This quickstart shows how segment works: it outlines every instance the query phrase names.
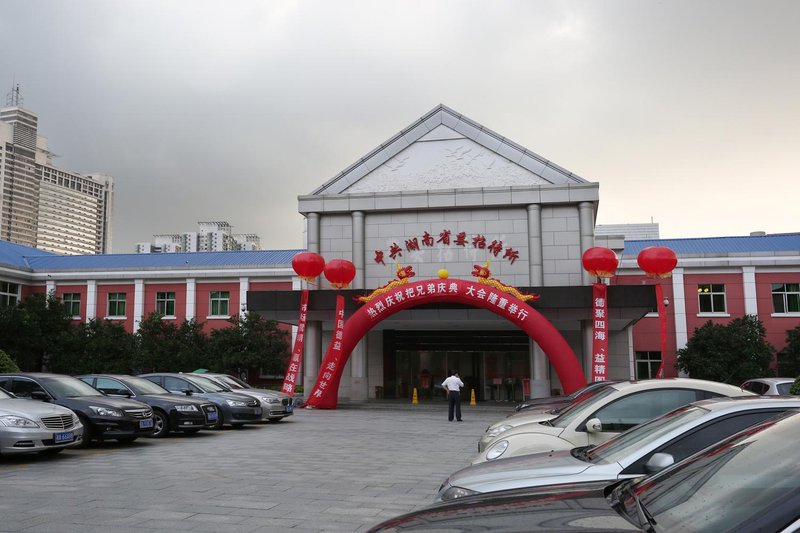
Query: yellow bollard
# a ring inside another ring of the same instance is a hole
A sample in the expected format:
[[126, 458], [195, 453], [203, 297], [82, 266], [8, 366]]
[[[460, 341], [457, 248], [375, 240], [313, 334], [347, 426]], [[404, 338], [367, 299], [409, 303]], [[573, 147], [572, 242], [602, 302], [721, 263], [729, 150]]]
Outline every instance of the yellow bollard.
[[415, 386], [413, 389], [412, 404], [418, 404], [418, 396], [417, 389]]
[[475, 390], [473, 389], [471, 389], [471, 395], [470, 404], [471, 406], [475, 406], [477, 405], [476, 401]]

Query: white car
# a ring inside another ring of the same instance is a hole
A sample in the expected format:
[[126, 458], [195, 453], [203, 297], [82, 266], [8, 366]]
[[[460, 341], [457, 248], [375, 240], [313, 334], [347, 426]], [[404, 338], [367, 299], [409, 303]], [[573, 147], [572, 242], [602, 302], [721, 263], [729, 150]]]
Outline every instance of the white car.
[[84, 428], [75, 413], [68, 408], [57, 405], [18, 398], [0, 388], [0, 455], [38, 452], [48, 454], [57, 453], [68, 447], [76, 446], [82, 442]]
[[604, 381], [603, 383], [586, 386], [569, 402], [559, 406], [545, 405], [541, 407], [533, 406], [522, 409], [489, 426], [479, 441], [477, 451], [482, 452], [501, 434], [520, 425], [553, 419], [570, 406], [579, 403], [589, 401], [602, 390], [611, 385], [619, 382], [613, 381]]
[[501, 434], [484, 450], [470, 459], [472, 464], [515, 456], [554, 450], [563, 450], [581, 446], [597, 445], [624, 431], [676, 408], [699, 400], [723, 396], [731, 397], [753, 395], [736, 386], [710, 381], [687, 378], [669, 378], [637, 381], [627, 381], [616, 383], [602, 389], [588, 401], [571, 405], [551, 420], [520, 425]]
[[637, 426], [597, 446], [538, 453], [472, 465], [454, 473], [442, 484], [436, 497], [436, 501], [446, 501], [474, 494], [512, 489], [592, 482], [611, 482], [652, 474], [752, 425], [786, 411], [800, 408], [800, 398], [750, 396], [704, 400], [681, 407], [643, 424]]
[[783, 378], [778, 377], [774, 378], [756, 378], [745, 381], [741, 386], [742, 389], [756, 394], [773, 396], [778, 395], [789, 395], [795, 380], [794, 378]]

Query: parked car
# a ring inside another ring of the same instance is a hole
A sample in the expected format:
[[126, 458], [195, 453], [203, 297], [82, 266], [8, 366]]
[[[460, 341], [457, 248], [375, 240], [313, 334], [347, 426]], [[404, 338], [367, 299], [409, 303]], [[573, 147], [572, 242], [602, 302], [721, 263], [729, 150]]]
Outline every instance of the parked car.
[[756, 394], [773, 396], [778, 395], [789, 395], [795, 380], [794, 378], [758, 378], [745, 381], [741, 386], [742, 389]]
[[65, 407], [75, 412], [84, 428], [83, 440], [78, 444], [86, 445], [91, 440], [115, 440], [121, 443], [133, 442], [139, 437], [148, 436], [154, 431], [153, 412], [148, 405], [134, 400], [109, 397], [75, 377], [57, 374], [41, 373], [17, 373], [15, 374], [0, 374], [0, 386], [21, 398], [41, 401]]
[[589, 399], [581, 403], [572, 404], [553, 419], [540, 422], [521, 424], [501, 434], [482, 451], [472, 458], [471, 463], [475, 464], [486, 461], [545, 451], [569, 449], [575, 447], [599, 444], [624, 431], [676, 408], [698, 400], [722, 396], [731, 396], [753, 395], [736, 386], [710, 381], [687, 378], [669, 378], [637, 381], [623, 381], [601, 389]]
[[77, 377], [108, 396], [132, 398], [150, 406], [153, 410], [154, 430], [151, 437], [158, 438], [164, 437], [170, 432], [194, 433], [202, 429], [216, 426], [219, 417], [217, 407], [210, 401], [173, 394], [154, 382], [142, 378], [124, 375], [91, 374]]
[[442, 484], [436, 497], [436, 501], [446, 501], [473, 494], [518, 488], [536, 487], [556, 484], [601, 481], [608, 483], [654, 473], [754, 424], [790, 409], [800, 409], [800, 398], [752, 396], [731, 398], [726, 397], [700, 401], [681, 407], [622, 433], [599, 445], [531, 454], [472, 465], [455, 472]]
[[539, 398], [533, 398], [525, 400], [517, 405], [515, 410], [518, 411], [534, 407], [547, 407], [551, 409], [561, 407], [573, 402], [577, 398], [588, 393], [597, 388], [602, 388], [616, 381], [601, 381], [591, 382], [584, 387], [568, 395], [562, 395]]
[[0, 389], [0, 455], [27, 453], [55, 454], [81, 443], [84, 429], [77, 416], [70, 409], [57, 405], [31, 402], [24, 399], [17, 398], [10, 392]]
[[205, 380], [197, 375], [177, 373], [151, 373], [138, 376], [157, 384], [175, 394], [182, 394], [211, 401], [217, 408], [219, 418], [216, 427], [220, 428], [226, 425], [238, 427], [248, 423], [260, 422], [262, 417], [262, 408], [258, 399], [245, 395], [231, 392], [226, 388], [216, 384], [209, 380]]
[[619, 382], [613, 381], [603, 381], [594, 386], [588, 386], [580, 389], [581, 393], [576, 395], [570, 403], [554, 406], [546, 404], [536, 405], [531, 405], [526, 408], [512, 413], [503, 419], [490, 425], [478, 442], [478, 451], [482, 452], [501, 434], [519, 425], [545, 421], [554, 418], [567, 408], [573, 405], [589, 401], [602, 390], [611, 385]]
[[277, 422], [293, 414], [293, 407], [292, 398], [288, 395], [282, 392], [265, 389], [260, 389], [254, 388], [245, 382], [228, 374], [212, 373], [201, 373], [200, 377], [211, 379], [220, 385], [229, 389], [233, 392], [244, 394], [257, 398], [261, 403], [263, 410], [262, 419], [271, 422]]
[[629, 532], [633, 531], [701, 533], [712, 532], [753, 532], [788, 533], [800, 530], [800, 464], [797, 460], [796, 437], [800, 432], [800, 413], [789, 411], [744, 430], [654, 475], [605, 486], [592, 483], [502, 491], [476, 495], [434, 505], [383, 522], [369, 529], [370, 533], [432, 530], [453, 532], [498, 531], [517, 533], [536, 531], [559, 532]]

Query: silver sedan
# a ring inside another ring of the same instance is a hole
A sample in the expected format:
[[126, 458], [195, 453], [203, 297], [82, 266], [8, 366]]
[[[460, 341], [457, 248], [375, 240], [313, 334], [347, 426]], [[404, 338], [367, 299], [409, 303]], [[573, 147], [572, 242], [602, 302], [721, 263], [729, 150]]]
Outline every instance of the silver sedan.
[[82, 442], [84, 429], [77, 416], [69, 409], [58, 405], [35, 402], [18, 398], [0, 388], [0, 455], [27, 453], [57, 453], [68, 447], [75, 446]]

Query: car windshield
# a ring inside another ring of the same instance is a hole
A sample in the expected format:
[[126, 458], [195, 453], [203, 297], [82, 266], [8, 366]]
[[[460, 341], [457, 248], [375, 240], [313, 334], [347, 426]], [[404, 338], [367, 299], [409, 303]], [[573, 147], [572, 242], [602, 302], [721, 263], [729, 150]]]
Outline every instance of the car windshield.
[[235, 379], [231, 376], [223, 375], [218, 376], [213, 377], [224, 385], [232, 389], [241, 389], [246, 388]]
[[137, 395], [166, 394], [170, 392], [159, 385], [144, 378], [132, 377], [128, 377], [121, 381]]
[[68, 397], [93, 396], [104, 396], [101, 392], [77, 378], [65, 376], [63, 377], [54, 377], [42, 378], [41, 380], [48, 392], [53, 396], [57, 398]]
[[551, 426], [565, 428], [576, 418], [583, 416], [585, 407], [611, 395], [618, 391], [614, 386], [609, 386], [596, 389], [590, 394], [570, 404], [560, 412], [559, 416], [548, 422]]
[[193, 383], [207, 393], [222, 392], [228, 392], [230, 389], [219, 384], [212, 379], [198, 376], [192, 376], [188, 379]]
[[604, 443], [587, 450], [584, 455], [586, 460], [595, 464], [608, 464], [621, 461], [642, 447], [675, 429], [710, 412], [706, 409], [695, 406], [684, 406], [643, 424], [637, 426], [612, 438]]
[[661, 474], [645, 478], [632, 486], [632, 490], [658, 526], [658, 531], [681, 531], [690, 532], [738, 530], [758, 518], [762, 518], [770, 505], [790, 504], [800, 496], [800, 464], [797, 460], [796, 436], [800, 420], [796, 412], [786, 412], [742, 432], [711, 447]]

